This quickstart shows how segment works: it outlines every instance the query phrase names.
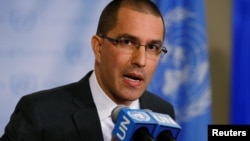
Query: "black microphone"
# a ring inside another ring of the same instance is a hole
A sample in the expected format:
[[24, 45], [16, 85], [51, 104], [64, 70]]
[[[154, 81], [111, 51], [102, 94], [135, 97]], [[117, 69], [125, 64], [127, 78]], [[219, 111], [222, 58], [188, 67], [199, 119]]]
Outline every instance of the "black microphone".
[[145, 110], [133, 109], [129, 109], [128, 107], [120, 105], [115, 108], [114, 108], [111, 114], [112, 121], [116, 124], [112, 132], [113, 136], [119, 141], [154, 141], [153, 137], [152, 137], [151, 133], [153, 133], [157, 126], [157, 124]]
[[157, 137], [156, 140], [157, 141], [176, 141], [173, 137], [171, 132], [169, 130], [165, 130], [161, 132], [160, 132]]
[[139, 128], [134, 132], [133, 136], [133, 140], [136, 141], [154, 141], [153, 137], [151, 136], [147, 128], [145, 127], [141, 127]]
[[176, 141], [178, 135], [179, 135], [181, 128], [178, 123], [169, 116], [170, 115], [159, 113], [154, 112], [147, 110], [148, 114], [157, 122], [158, 126], [158, 127], [153, 134], [153, 136], [156, 140], [157, 141]]

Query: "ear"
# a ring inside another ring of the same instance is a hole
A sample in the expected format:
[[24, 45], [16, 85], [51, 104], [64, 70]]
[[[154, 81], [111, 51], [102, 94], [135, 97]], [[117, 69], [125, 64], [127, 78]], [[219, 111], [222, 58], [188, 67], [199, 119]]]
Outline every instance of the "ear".
[[102, 45], [101, 42], [102, 40], [99, 36], [95, 35], [94, 35], [91, 40], [92, 49], [94, 53], [96, 61], [99, 62], [100, 62], [101, 58], [101, 49]]

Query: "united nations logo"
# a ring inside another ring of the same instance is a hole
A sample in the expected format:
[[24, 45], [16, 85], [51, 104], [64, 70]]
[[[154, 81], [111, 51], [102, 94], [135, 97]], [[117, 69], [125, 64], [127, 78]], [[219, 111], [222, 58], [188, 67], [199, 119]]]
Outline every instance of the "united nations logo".
[[34, 27], [36, 23], [37, 19], [37, 15], [36, 11], [30, 10], [30, 11], [26, 9], [16, 9], [12, 10], [9, 14], [9, 21], [11, 26], [14, 30], [19, 32], [22, 31], [26, 32], [32, 30]]
[[69, 42], [67, 45], [66, 43], [65, 52], [65, 59], [66, 59], [68, 63], [73, 64], [78, 63], [81, 59], [82, 61], [81, 57], [83, 56], [83, 46], [81, 42], [79, 41], [73, 41]]
[[37, 88], [37, 81], [35, 75], [28, 73], [20, 73], [18, 74], [14, 74], [11, 76], [10, 83], [11, 92], [15, 95], [21, 95], [29, 93], [33, 91]]
[[146, 112], [138, 111], [128, 111], [127, 114], [134, 119], [140, 121], [149, 121], [150, 120], [150, 116], [145, 113]]
[[[180, 121], [187, 121], [194, 117], [198, 116], [203, 114], [211, 104], [210, 92], [209, 81], [209, 68], [207, 52], [207, 45], [206, 34], [204, 24], [197, 20], [197, 15], [194, 13], [182, 7], [178, 7], [178, 8], [168, 11], [164, 17], [166, 28], [165, 41], [165, 45], [169, 51], [167, 55], [162, 58], [159, 64], [160, 69], [156, 70], [158, 71], [156, 75], [161, 74], [156, 77], [158, 84], [152, 84], [154, 88], [160, 89], [163, 96], [174, 104], [177, 113], [176, 114]], [[159, 83], [163, 84], [160, 86], [155, 86], [160, 84]]]

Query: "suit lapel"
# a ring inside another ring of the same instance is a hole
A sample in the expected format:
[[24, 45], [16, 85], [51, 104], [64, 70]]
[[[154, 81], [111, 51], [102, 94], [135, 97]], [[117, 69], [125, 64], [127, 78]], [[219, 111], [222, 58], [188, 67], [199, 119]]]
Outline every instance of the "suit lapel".
[[74, 97], [73, 101], [76, 105], [78, 108], [78, 110], [74, 113], [73, 118], [75, 122], [77, 128], [81, 136], [82, 140], [86, 141], [87, 140], [99, 141], [103, 141], [103, 137], [101, 128], [100, 121], [98, 115], [97, 110], [92, 97], [90, 88], [89, 83], [89, 78], [92, 72], [89, 72], [78, 84], [76, 92], [74, 93]]
[[84, 141], [86, 140], [101, 141], [103, 140], [103, 137], [100, 122], [97, 113], [93, 111], [95, 110], [85, 108], [77, 111], [74, 115], [74, 119], [79, 132], [80, 132], [81, 137]]
[[142, 109], [146, 109], [151, 107], [147, 106], [150, 104], [147, 102], [146, 96], [147, 98], [147, 94], [145, 91], [143, 94], [139, 99], [140, 107]]

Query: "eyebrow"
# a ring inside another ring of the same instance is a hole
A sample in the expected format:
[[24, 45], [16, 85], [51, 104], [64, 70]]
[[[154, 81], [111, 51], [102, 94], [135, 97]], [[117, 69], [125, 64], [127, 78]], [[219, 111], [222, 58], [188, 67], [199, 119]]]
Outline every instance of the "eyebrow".
[[140, 39], [135, 36], [128, 34], [119, 34], [117, 38], [129, 38], [130, 39], [140, 41], [138, 40]]
[[[137, 37], [130, 34], [124, 33], [126, 34], [120, 34], [116, 37], [119, 39], [120, 38], [126, 38], [136, 41], [140, 42], [140, 39]], [[159, 40], [150, 40], [150, 41], [146, 43], [149, 44], [147, 43], [155, 44], [163, 44], [163, 41]]]

